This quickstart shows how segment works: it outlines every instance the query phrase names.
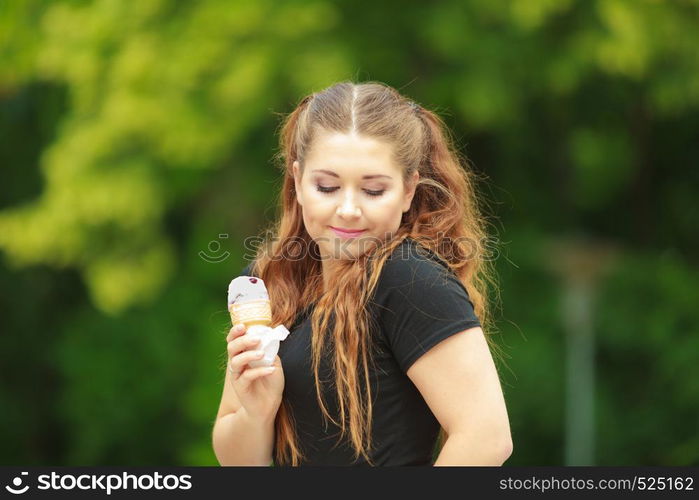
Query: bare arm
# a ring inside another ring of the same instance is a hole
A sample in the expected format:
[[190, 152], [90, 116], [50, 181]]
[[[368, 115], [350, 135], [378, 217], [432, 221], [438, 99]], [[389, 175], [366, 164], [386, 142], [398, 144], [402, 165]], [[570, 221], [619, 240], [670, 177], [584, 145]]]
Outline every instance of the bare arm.
[[510, 444], [508, 448], [500, 442], [482, 443], [475, 448], [472, 441], [468, 436], [456, 434], [452, 434], [447, 439], [434, 465], [435, 466], [463, 466], [467, 465], [488, 466], [501, 466], [511, 454], [512, 448]]
[[213, 449], [221, 466], [268, 466], [272, 464], [272, 454], [274, 434], [274, 420], [264, 422], [252, 421], [242, 407], [239, 411], [227, 414], [217, 419], [213, 431]]
[[453, 335], [433, 347], [410, 367], [407, 374], [416, 386], [448, 436], [435, 465], [502, 465], [511, 454], [513, 449], [507, 412], [497, 372], [482, 329], [475, 327]]
[[275, 437], [274, 420], [276, 413], [270, 415], [266, 418], [251, 418], [245, 409], [240, 403], [232, 384], [231, 359], [229, 359], [223, 388], [223, 392], [216, 420], [214, 426], [212, 439], [214, 452], [221, 465], [256, 466], [271, 466], [273, 446]]

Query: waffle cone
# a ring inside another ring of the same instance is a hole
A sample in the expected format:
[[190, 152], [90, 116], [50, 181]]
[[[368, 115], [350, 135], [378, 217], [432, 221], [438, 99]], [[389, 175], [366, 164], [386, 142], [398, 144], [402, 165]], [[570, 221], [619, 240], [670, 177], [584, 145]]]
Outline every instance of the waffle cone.
[[243, 322], [246, 326], [259, 325], [270, 325], [272, 320], [271, 309], [269, 300], [255, 300], [242, 303], [234, 303], [229, 306], [230, 317], [233, 325]]

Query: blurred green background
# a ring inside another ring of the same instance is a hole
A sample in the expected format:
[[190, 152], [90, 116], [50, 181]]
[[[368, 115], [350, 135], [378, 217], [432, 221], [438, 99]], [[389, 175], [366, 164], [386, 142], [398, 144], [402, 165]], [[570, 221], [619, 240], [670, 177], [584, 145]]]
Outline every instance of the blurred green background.
[[273, 160], [281, 114], [290, 112], [301, 97], [340, 80], [385, 82], [439, 114], [453, 130], [457, 144], [483, 179], [479, 186], [489, 215], [499, 281], [496, 338], [509, 357], [500, 366], [515, 448], [507, 465], [699, 465], [699, 236], [699, 2], [635, 0], [310, 1], [201, 1], [149, 0], [53, 1], [1, 0], [0, 5], [0, 375], [1, 464], [102, 465], [213, 465], [211, 434], [222, 386], [228, 316], [225, 307], [226, 284], [245, 266], [243, 239], [257, 235], [273, 217], [281, 175]]

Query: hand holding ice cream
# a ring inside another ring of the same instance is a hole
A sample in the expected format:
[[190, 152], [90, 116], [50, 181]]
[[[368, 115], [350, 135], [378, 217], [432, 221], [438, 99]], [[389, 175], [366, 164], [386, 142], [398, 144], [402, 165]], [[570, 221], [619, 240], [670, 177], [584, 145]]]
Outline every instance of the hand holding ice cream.
[[249, 367], [272, 366], [279, 348], [279, 342], [284, 340], [290, 332], [282, 325], [272, 328], [270, 326], [272, 318], [269, 297], [263, 281], [259, 278], [248, 276], [240, 276], [231, 281], [228, 288], [228, 308], [231, 318], [232, 324], [244, 323], [247, 327], [246, 337], [259, 338], [260, 342], [258, 349], [264, 351], [264, 357], [259, 360], [248, 362]]

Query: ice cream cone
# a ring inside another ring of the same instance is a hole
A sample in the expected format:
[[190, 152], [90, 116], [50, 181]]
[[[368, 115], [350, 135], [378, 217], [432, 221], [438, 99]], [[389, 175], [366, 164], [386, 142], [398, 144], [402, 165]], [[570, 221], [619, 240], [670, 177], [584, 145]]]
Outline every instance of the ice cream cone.
[[240, 276], [231, 281], [228, 288], [228, 308], [233, 326], [242, 322], [247, 328], [245, 335], [249, 337], [258, 339], [260, 343], [255, 349], [264, 352], [264, 358], [248, 362], [249, 367], [272, 366], [279, 349], [279, 342], [284, 340], [290, 332], [282, 325], [278, 325], [275, 329], [271, 328], [272, 317], [269, 296], [263, 280], [252, 276]]
[[230, 317], [233, 325], [243, 322], [246, 326], [259, 325], [270, 326], [272, 319], [271, 309], [269, 300], [260, 299], [239, 303], [234, 303], [229, 306]]

